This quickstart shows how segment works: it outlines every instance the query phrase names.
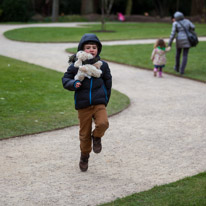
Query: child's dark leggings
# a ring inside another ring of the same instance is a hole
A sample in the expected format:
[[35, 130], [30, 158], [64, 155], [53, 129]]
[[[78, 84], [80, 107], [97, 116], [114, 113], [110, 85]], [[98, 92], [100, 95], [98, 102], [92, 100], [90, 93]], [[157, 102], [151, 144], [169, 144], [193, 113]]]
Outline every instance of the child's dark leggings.
[[189, 50], [189, 48], [176, 48], [176, 63], [175, 67], [178, 72], [179, 70], [180, 62], [180, 58], [182, 50], [183, 50], [183, 54], [182, 61], [180, 69], [180, 73], [183, 74], [184, 74], [185, 68], [187, 63], [187, 59]]
[[159, 72], [162, 72], [162, 67], [159, 67]]

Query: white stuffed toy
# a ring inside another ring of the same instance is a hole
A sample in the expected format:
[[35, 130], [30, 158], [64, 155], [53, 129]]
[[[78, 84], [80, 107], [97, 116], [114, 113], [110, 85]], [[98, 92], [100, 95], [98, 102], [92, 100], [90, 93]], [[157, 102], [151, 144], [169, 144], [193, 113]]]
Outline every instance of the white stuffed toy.
[[101, 76], [102, 72], [100, 68], [102, 66], [102, 62], [100, 61], [98, 61], [94, 64], [93, 65], [89, 64], [82, 65], [82, 63], [83, 61], [93, 59], [93, 58], [92, 54], [82, 51], [80, 51], [76, 53], [77, 60], [74, 64], [74, 66], [79, 68], [77, 73], [74, 78], [76, 80], [83, 81], [85, 77], [90, 78], [91, 78], [91, 76], [98, 78]]

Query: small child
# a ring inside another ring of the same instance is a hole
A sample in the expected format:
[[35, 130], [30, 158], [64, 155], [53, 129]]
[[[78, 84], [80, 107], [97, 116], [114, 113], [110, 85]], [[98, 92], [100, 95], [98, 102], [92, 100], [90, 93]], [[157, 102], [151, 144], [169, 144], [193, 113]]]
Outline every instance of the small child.
[[154, 76], [157, 76], [157, 72], [159, 71], [159, 77], [162, 77], [162, 70], [166, 63], [166, 52], [170, 51], [171, 47], [167, 47], [166, 49], [166, 44], [163, 39], [158, 39], [155, 44], [154, 47], [151, 57], [152, 62], [153, 60], [154, 68]]
[[[100, 153], [102, 149], [101, 139], [109, 126], [106, 108], [110, 98], [112, 83], [112, 78], [108, 64], [104, 61], [100, 59], [100, 54], [102, 49], [102, 45], [98, 37], [94, 34], [85, 34], [81, 39], [78, 46], [78, 51], [77, 55], [73, 55], [70, 59], [70, 65], [64, 75], [62, 79], [63, 87], [68, 90], [75, 92], [74, 96], [75, 102], [75, 109], [78, 110], [78, 116], [80, 124], [79, 134], [80, 144], [80, 150], [81, 152], [79, 166], [81, 171], [83, 172], [87, 171], [90, 154], [93, 148], [94, 153]], [[77, 65], [78, 57], [78, 53], [81, 51], [88, 53], [92, 55], [92, 59], [86, 60], [82, 62], [83, 66], [90, 65], [95, 65], [100, 61], [101, 65], [100, 66], [101, 73], [97, 76], [90, 74], [81, 79], [75, 78], [79, 71], [81, 67]], [[94, 120], [95, 127], [92, 131], [92, 120]]]

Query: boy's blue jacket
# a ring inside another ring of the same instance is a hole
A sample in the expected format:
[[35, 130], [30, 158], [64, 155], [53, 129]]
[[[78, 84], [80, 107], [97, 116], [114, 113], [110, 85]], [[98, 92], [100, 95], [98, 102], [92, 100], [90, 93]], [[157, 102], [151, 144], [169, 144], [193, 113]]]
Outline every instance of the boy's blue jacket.
[[[78, 71], [78, 68], [74, 67], [74, 63], [70, 65], [62, 78], [63, 87], [68, 90], [72, 91], [76, 91], [74, 96], [75, 100], [75, 109], [82, 109], [92, 105], [103, 104], [104, 104], [106, 107], [108, 103], [110, 98], [111, 92], [112, 82], [112, 78], [108, 64], [104, 61], [101, 60], [103, 64], [100, 69], [102, 70], [102, 74], [101, 74], [100, 78], [91, 77], [91, 79], [87, 78], [86, 78], [81, 82], [81, 86], [79, 88], [75, 88], [76, 79], [75, 81], [74, 78]], [[83, 45], [88, 42], [96, 42], [98, 45], [98, 57], [100, 53], [102, 48], [102, 44], [101, 43], [95, 34], [85, 34], [79, 42], [78, 51], [83, 50]]]

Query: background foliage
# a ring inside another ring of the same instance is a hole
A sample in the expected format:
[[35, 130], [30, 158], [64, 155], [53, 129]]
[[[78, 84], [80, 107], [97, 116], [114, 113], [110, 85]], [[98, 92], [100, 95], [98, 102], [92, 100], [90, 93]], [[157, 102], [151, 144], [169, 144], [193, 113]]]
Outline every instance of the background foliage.
[[[129, 15], [143, 15], [147, 14], [150, 16], [158, 16], [163, 17], [168, 16], [172, 16], [173, 13], [178, 10], [182, 11], [186, 16], [192, 16], [199, 15], [202, 19], [206, 19], [206, 0], [142, 0], [114, 0], [110, 14], [116, 15], [118, 11], [119, 12]], [[43, 18], [51, 16], [52, 12], [52, 4], [54, 0], [0, 0], [0, 21], [20, 21], [24, 22], [32, 20], [31, 16], [38, 15]], [[101, 14], [101, 0], [62, 0], [59, 3], [59, 16], [71, 15], [78, 14], [82, 15]]]
[[2, 13], [2, 14], [0, 17], [2, 21], [18, 21], [23, 22], [28, 21], [31, 17], [32, 15], [35, 11], [32, 10], [30, 1], [26, 0], [3, 0], [1, 6], [0, 6]]

